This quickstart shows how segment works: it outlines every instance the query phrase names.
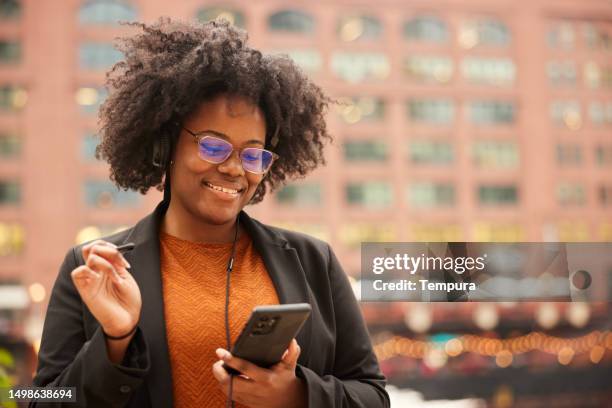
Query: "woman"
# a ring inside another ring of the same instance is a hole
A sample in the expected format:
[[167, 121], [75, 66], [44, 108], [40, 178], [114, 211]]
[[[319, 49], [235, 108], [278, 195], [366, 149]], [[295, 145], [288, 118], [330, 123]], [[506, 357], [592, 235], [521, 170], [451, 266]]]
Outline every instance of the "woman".
[[[242, 207], [261, 201], [268, 188], [273, 189], [289, 177], [302, 176], [324, 162], [322, 151], [328, 135], [323, 114], [330, 100], [286, 57], [265, 56], [246, 45], [246, 33], [221, 20], [200, 25], [161, 20], [153, 25], [136, 24], [143, 32], [122, 42], [125, 59], [114, 67], [109, 76], [109, 97], [101, 108], [102, 140], [96, 154], [110, 163], [111, 178], [119, 187], [145, 192], [151, 187], [164, 188], [164, 199], [152, 213], [128, 230], [69, 250], [52, 291], [44, 327], [35, 386], [76, 386], [77, 405], [91, 407], [220, 407], [230, 398], [243, 407], [388, 407], [389, 398], [364, 322], [348, 280], [327, 243], [305, 235], [268, 226], [248, 217]], [[313, 312], [278, 364], [267, 370], [233, 356], [228, 352], [255, 305], [308, 302]], [[116, 247], [131, 241], [136, 246], [124, 255]], [[243, 376], [229, 376], [222, 363], [238, 369]]]

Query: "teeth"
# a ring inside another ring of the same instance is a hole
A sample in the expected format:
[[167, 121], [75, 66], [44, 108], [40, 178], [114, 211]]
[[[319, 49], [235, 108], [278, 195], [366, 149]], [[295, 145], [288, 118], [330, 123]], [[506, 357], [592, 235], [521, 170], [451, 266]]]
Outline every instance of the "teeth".
[[210, 183], [206, 182], [205, 184], [209, 187], [215, 190], [224, 192], [228, 194], [236, 195], [238, 194], [238, 190], [226, 188], [219, 186], [214, 185]]

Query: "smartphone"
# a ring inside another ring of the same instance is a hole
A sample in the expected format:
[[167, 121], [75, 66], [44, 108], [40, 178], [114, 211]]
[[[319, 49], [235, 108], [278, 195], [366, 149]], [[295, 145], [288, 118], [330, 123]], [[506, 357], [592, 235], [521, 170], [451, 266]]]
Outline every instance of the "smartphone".
[[[291, 341], [296, 336], [311, 312], [311, 306], [306, 303], [295, 303], [297, 304], [264, 305], [255, 307], [231, 351], [232, 355], [251, 362], [259, 366], [266, 368], [278, 363]], [[231, 374], [241, 374], [238, 371], [224, 364], [225, 371]]]

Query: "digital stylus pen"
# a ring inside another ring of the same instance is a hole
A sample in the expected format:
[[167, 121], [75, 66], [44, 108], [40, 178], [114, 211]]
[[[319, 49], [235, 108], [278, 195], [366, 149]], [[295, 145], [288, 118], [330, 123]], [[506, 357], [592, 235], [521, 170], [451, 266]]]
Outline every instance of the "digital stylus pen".
[[133, 242], [129, 242], [129, 243], [124, 244], [117, 247], [117, 250], [123, 253], [131, 251], [133, 248], [134, 250], [135, 245]]

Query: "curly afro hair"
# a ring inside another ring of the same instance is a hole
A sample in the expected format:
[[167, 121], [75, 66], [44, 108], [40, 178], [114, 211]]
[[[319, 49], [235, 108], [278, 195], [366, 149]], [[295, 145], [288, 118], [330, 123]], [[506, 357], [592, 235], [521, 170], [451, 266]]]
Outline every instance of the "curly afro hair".
[[[204, 23], [188, 23], [162, 18], [153, 24], [128, 23], [141, 29], [138, 34], [120, 40], [118, 47], [126, 56], [108, 72], [106, 84], [109, 94], [100, 109], [100, 132], [102, 139], [96, 150], [96, 157], [110, 163], [110, 178], [119, 188], [135, 190], [144, 195], [152, 186], [163, 191], [167, 164], [160, 167], [153, 165], [154, 144], [166, 137], [174, 147], [180, 132], [180, 124], [200, 103], [222, 92], [240, 95], [262, 109], [267, 120], [266, 148], [275, 151], [280, 157], [262, 180], [250, 203], [256, 203], [262, 200], [268, 188], [273, 191], [287, 179], [304, 177], [308, 172], [325, 163], [323, 152], [324, 142], [333, 140], [327, 131], [324, 114], [332, 100], [300, 70], [287, 55], [266, 55], [246, 45], [247, 33], [224, 20], [217, 20]], [[278, 143], [270, 143], [276, 132]]]

